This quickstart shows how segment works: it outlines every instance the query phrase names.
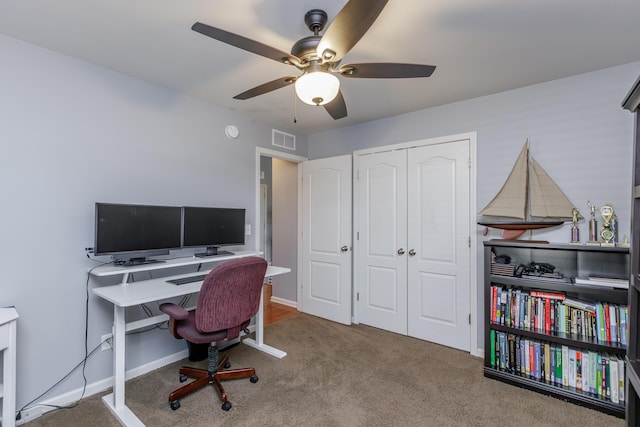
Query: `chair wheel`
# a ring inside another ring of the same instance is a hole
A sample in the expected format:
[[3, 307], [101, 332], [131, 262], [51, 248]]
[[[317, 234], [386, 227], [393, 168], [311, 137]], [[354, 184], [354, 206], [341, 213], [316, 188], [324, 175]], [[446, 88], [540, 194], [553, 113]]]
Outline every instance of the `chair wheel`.
[[224, 366], [224, 369], [229, 369], [231, 367], [231, 363], [228, 361], [227, 361]]
[[229, 411], [230, 410], [232, 406], [231, 402], [228, 401], [224, 403], [221, 408], [225, 411]]
[[187, 375], [183, 374], [181, 374], [179, 378], [179, 380], [181, 383], [187, 381], [188, 377]]
[[180, 408], [180, 402], [177, 400], [170, 402], [170, 406], [172, 410], [176, 410]]
[[257, 375], [254, 375], [250, 377], [250, 381], [251, 383], [255, 383], [258, 382], [259, 378]]

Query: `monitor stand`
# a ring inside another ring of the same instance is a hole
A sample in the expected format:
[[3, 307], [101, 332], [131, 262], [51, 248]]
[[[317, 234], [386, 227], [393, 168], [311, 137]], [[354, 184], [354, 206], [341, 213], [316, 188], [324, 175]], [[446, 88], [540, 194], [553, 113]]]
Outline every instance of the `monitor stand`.
[[213, 256], [230, 255], [234, 255], [234, 253], [229, 251], [220, 250], [218, 246], [214, 246], [210, 247], [207, 247], [206, 252], [203, 252], [194, 254], [195, 257], [209, 257]]

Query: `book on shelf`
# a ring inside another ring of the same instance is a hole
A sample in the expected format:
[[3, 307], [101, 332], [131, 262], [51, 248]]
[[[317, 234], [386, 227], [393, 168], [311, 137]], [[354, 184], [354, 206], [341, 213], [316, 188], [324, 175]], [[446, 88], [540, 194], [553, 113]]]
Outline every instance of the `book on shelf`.
[[610, 388], [609, 384], [610, 378], [608, 358], [605, 354], [602, 357], [602, 396], [605, 398], [610, 398]]
[[618, 356], [617, 360], [618, 366], [618, 377], [619, 399], [620, 403], [625, 402], [625, 367], [624, 360]]
[[581, 365], [582, 387], [583, 392], [590, 392], [590, 380], [591, 382], [590, 373], [590, 355], [588, 351], [581, 351], [581, 359], [582, 363]]
[[594, 304], [589, 302], [570, 298], [565, 298], [565, 300], [563, 300], [563, 303], [568, 306], [583, 310], [594, 312], [596, 311], [596, 308]]
[[598, 394], [596, 390], [597, 384], [597, 355], [595, 351], [589, 351], [589, 392], [594, 395]]
[[569, 366], [568, 375], [568, 385], [575, 388], [576, 386], [577, 373], [576, 372], [576, 350], [572, 348], [569, 348], [568, 353], [568, 368]]
[[562, 345], [562, 385], [565, 386], [569, 386], [569, 350], [568, 346], [564, 345]]
[[576, 382], [575, 386], [577, 391], [582, 391], [583, 389], [582, 365], [582, 352], [576, 349], [575, 354], [575, 360], [576, 368], [575, 370]]
[[609, 368], [611, 379], [611, 401], [614, 403], [619, 403], [619, 401], [618, 368], [617, 358], [612, 358], [609, 364]]
[[495, 368], [496, 351], [495, 340], [495, 331], [491, 329], [490, 334], [490, 356], [491, 368]]
[[617, 278], [610, 278], [595, 276], [590, 276], [587, 278], [580, 278], [576, 277], [573, 282], [577, 285], [604, 287], [619, 288], [628, 289], [629, 283], [629, 279]]

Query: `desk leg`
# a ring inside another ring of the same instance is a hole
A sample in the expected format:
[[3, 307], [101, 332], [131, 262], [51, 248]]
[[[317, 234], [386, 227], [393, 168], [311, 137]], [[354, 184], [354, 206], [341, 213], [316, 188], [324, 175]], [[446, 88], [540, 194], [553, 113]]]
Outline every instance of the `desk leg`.
[[263, 322], [264, 314], [264, 293], [261, 291], [260, 303], [258, 311], [255, 318], [256, 320], [256, 328], [255, 335], [256, 339], [247, 338], [243, 340], [244, 343], [250, 346], [280, 359], [285, 357], [287, 353], [264, 343], [264, 320]]
[[126, 377], [125, 364], [125, 337], [126, 333], [125, 312], [125, 308], [114, 305], [114, 320], [112, 345], [113, 351], [113, 366], [114, 378], [113, 393], [103, 397], [103, 401], [118, 419], [123, 426], [144, 426], [140, 419], [125, 405], [125, 381]]

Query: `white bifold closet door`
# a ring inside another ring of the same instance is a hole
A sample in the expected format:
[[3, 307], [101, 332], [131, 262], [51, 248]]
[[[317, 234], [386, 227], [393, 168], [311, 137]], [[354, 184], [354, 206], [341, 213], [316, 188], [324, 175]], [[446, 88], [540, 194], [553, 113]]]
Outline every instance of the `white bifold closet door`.
[[357, 226], [357, 320], [361, 323], [468, 351], [470, 334], [469, 315], [470, 227], [469, 140], [444, 143], [362, 155], [358, 157], [357, 185], [358, 209]]

